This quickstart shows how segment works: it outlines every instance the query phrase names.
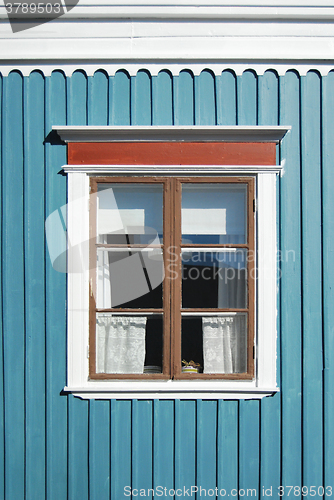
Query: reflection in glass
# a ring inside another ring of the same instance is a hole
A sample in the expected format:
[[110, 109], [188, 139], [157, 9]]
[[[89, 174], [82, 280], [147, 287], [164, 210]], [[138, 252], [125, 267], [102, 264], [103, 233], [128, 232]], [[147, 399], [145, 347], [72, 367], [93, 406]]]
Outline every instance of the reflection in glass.
[[247, 185], [235, 184], [223, 184], [182, 184], [182, 243], [211, 244], [243, 244], [247, 242], [246, 223], [247, 212], [246, 208], [247, 196]]
[[221, 308], [242, 309], [247, 307], [247, 250], [243, 249], [237, 249], [233, 251], [203, 250], [197, 251], [190, 249], [182, 249], [182, 308]]
[[114, 307], [149, 308], [162, 308], [162, 284], [164, 272], [163, 267], [163, 253], [161, 248], [147, 248], [140, 249], [100, 248], [97, 251], [97, 296], [96, 301], [98, 309], [108, 309]]
[[96, 373], [126, 374], [161, 373], [162, 361], [162, 315], [138, 316], [122, 316], [109, 313], [97, 313], [96, 326]]
[[163, 224], [163, 189], [161, 185], [135, 184], [112, 184], [102, 183], [98, 184], [97, 203], [97, 242], [101, 244], [127, 244], [131, 243], [140, 244], [138, 243], [147, 244], [153, 241], [158, 234], [162, 240]]

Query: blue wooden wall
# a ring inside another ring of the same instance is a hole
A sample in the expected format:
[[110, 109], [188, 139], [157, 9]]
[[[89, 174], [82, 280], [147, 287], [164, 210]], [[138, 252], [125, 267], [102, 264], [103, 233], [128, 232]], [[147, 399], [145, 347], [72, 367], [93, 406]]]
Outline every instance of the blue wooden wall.
[[[68, 79], [58, 70], [49, 77], [34, 71], [27, 78], [14, 71], [0, 81], [1, 135], [1, 268], [0, 417], [0, 498], [7, 500], [119, 500], [124, 498], [124, 486], [146, 489], [162, 486], [168, 489], [197, 485], [203, 488], [225, 488], [227, 497], [231, 489], [257, 489], [257, 499], [262, 495], [262, 487], [273, 488], [273, 498], [278, 498], [278, 486], [334, 486], [334, 195], [334, 72], [323, 78], [315, 70], [302, 77], [295, 71], [288, 71], [283, 77], [270, 70], [260, 77], [250, 70], [237, 77], [231, 70], [215, 76], [207, 70], [195, 77], [187, 69], [174, 77], [166, 70], [153, 77], [143, 69], [133, 78], [121, 70], [111, 77], [99, 70], [90, 78], [79, 70]], [[47, 137], [54, 124], [83, 125], [176, 125], [189, 124], [212, 125], [292, 125], [292, 132], [284, 139], [281, 154], [286, 160], [284, 176], [280, 179], [278, 208], [280, 216], [279, 241], [284, 256], [280, 266], [278, 331], [278, 381], [282, 392], [261, 401], [86, 401], [59, 394], [66, 382], [66, 276], [52, 269], [45, 245], [44, 220], [51, 212], [66, 202], [66, 177], [58, 173], [66, 158], [66, 146], [51, 145]], [[289, 494], [294, 498], [301, 498], [298, 488]], [[294, 251], [294, 258], [285, 259], [285, 251]]]

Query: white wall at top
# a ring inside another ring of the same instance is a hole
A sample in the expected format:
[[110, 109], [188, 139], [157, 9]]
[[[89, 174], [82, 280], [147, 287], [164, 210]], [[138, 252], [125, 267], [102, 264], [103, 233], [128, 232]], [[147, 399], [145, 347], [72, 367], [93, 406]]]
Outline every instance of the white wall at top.
[[[283, 0], [279, 2], [271, 0], [210, 0], [206, 3], [193, 0], [172, 1], [152, 0], [129, 0], [125, 2], [114, 0], [79, 0], [79, 4], [58, 19], [15, 33], [11, 29], [4, 4], [0, 4], [0, 70], [4, 75], [14, 67], [22, 67], [25, 74], [38, 65], [43, 69], [61, 67], [69, 74], [78, 64], [90, 74], [101, 67], [113, 73], [121, 66], [126, 66], [132, 74], [146, 63], [156, 64], [156, 73], [163, 67], [169, 67], [174, 74], [178, 72], [178, 65], [184, 69], [185, 64], [197, 74], [205, 67], [209, 67], [218, 73], [223, 69], [222, 64], [241, 72], [250, 65], [260, 73], [269, 67], [277, 69], [281, 74], [291, 67], [298, 67], [303, 74], [309, 69], [318, 69], [325, 75], [331, 67], [334, 59], [334, 5], [332, 1], [324, 0], [317, 4], [312, 0]], [[22, 17], [17, 16], [19, 22], [25, 22]]]

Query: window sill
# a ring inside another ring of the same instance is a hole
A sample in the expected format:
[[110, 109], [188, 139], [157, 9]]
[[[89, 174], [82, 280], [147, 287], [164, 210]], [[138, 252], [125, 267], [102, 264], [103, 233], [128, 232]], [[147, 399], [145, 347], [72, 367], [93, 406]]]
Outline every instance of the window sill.
[[82, 399], [193, 399], [219, 400], [259, 399], [268, 396], [272, 396], [279, 391], [279, 387], [255, 387], [255, 382], [232, 382], [224, 383], [220, 381], [208, 381], [204, 382], [196, 381], [192, 382], [174, 381], [169, 380], [164, 382], [159, 381], [141, 382], [120, 382], [122, 381], [101, 383], [89, 382], [87, 387], [81, 387], [67, 386], [63, 389], [63, 393], [71, 394]]

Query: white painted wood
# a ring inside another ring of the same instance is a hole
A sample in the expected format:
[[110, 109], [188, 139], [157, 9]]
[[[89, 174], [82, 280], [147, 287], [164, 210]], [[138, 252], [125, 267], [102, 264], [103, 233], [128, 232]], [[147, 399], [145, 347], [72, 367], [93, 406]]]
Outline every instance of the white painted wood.
[[[68, 385], [81, 385], [87, 383], [88, 377], [88, 360], [87, 356], [88, 338], [89, 284], [89, 256], [88, 252], [89, 232], [89, 213], [88, 209], [89, 191], [89, 177], [82, 173], [71, 173], [68, 177], [68, 189], [67, 222], [68, 236], [70, 244], [79, 248], [79, 252], [72, 252], [69, 248], [68, 255], [68, 291], [67, 295], [68, 313]], [[81, 256], [80, 262], [81, 272], [78, 268], [78, 257]]]
[[284, 167], [281, 165], [199, 165], [159, 165], [159, 167], [150, 165], [64, 165], [62, 168], [65, 173], [76, 172], [91, 174], [108, 174], [113, 175], [117, 174], [130, 175], [137, 174], [160, 175], [176, 175], [180, 174], [195, 175], [205, 175], [226, 174], [230, 173], [239, 174], [256, 174], [260, 172], [281, 173]]
[[[136, 62], [126, 61], [112, 62], [104, 60], [100, 61], [97, 55], [96, 62], [92, 62], [94, 59], [85, 60], [82, 54], [79, 61], [67, 61], [64, 57], [61, 61], [58, 59], [53, 61], [49, 58], [43, 60], [31, 57], [31, 61], [18, 59], [17, 58], [16, 62], [3, 60], [1, 61], [0, 70], [2, 76], [7, 76], [11, 71], [16, 70], [21, 72], [23, 76], [28, 76], [34, 71], [40, 71], [44, 76], [48, 77], [55, 71], [62, 71], [65, 75], [70, 77], [76, 71], [83, 71], [88, 76], [93, 76], [97, 70], [104, 70], [108, 75], [113, 76], [120, 70], [124, 70], [131, 76], [136, 76], [137, 72], [143, 69], [149, 72], [153, 76], [157, 76], [162, 69], [168, 71], [174, 76], [178, 76], [181, 71], [186, 70], [191, 72], [196, 76], [200, 75], [203, 70], [211, 70], [216, 76], [220, 76], [224, 70], [231, 70], [238, 76], [242, 75], [245, 70], [253, 70], [258, 75], [262, 75], [269, 70], [277, 72], [278, 75], [284, 76], [287, 71], [292, 70], [296, 71], [300, 76], [304, 76], [310, 71], [318, 71], [321, 75], [325, 76], [334, 69], [334, 64], [330, 62], [333, 58], [329, 58], [329, 63], [326, 59], [309, 62], [296, 59], [291, 61], [273, 62], [269, 61], [261, 62], [256, 62], [245, 59], [241, 61], [220, 60], [219, 62], [198, 62], [194, 59], [181, 62], [175, 61], [171, 63], [170, 61], [150, 62]], [[66, 42], [71, 46], [71, 39]], [[39, 40], [39, 43], [44, 43], [44, 41]], [[0, 48], [2, 43], [0, 39]]]
[[276, 387], [259, 388], [253, 387], [247, 387], [243, 385], [229, 389], [222, 387], [220, 389], [215, 387], [207, 388], [201, 387], [201, 382], [194, 381], [187, 382], [187, 388], [180, 388], [174, 387], [179, 383], [172, 381], [172, 387], [168, 390], [160, 386], [158, 387], [149, 387], [150, 382], [142, 382], [140, 388], [135, 386], [132, 390], [121, 389], [100, 384], [94, 388], [76, 387], [65, 387], [64, 391], [72, 394], [83, 399], [199, 399], [214, 400], [221, 399], [228, 400], [232, 399], [236, 400], [243, 399], [261, 399], [267, 396], [271, 396], [280, 390]]
[[185, 36], [181, 34], [168, 37], [163, 36], [137, 38], [133, 37], [115, 38], [99, 38], [98, 34], [86, 39], [83, 32], [76, 38], [63, 38], [41, 37], [36, 39], [11, 37], [9, 33], [0, 40], [1, 60], [8, 63], [11, 68], [18, 68], [17, 63], [35, 61], [35, 68], [43, 64], [53, 64], [53, 68], [59, 67], [63, 69], [70, 62], [75, 62], [78, 68], [89, 66], [93, 61], [101, 68], [107, 67], [110, 62], [118, 62], [118, 69], [127, 68], [127, 63], [140, 62], [142, 66], [147, 67], [147, 61], [160, 62], [165, 66], [173, 62], [183, 62], [185, 67], [195, 62], [200, 63], [204, 60], [203, 68], [210, 67], [212, 63], [216, 63], [233, 65], [237, 62], [250, 63], [265, 62], [267, 70], [272, 67], [271, 61], [289, 62], [289, 69], [293, 68], [299, 63], [308, 62], [308, 69], [320, 67], [320, 62], [331, 63], [334, 58], [333, 38], [329, 36], [325, 37], [299, 36], [262, 36], [260, 32], [257, 36], [209, 36], [210, 30], [208, 25], [208, 36]]
[[258, 387], [271, 387], [276, 385], [276, 340], [277, 302], [277, 261], [276, 224], [276, 174], [260, 172], [258, 176], [257, 181], [257, 234], [258, 256], [257, 302], [257, 363]]
[[61, 139], [66, 142], [141, 142], [253, 142], [273, 142], [278, 143], [291, 128], [290, 126], [177, 126], [72, 126], [53, 125], [52, 130], [56, 131]]

